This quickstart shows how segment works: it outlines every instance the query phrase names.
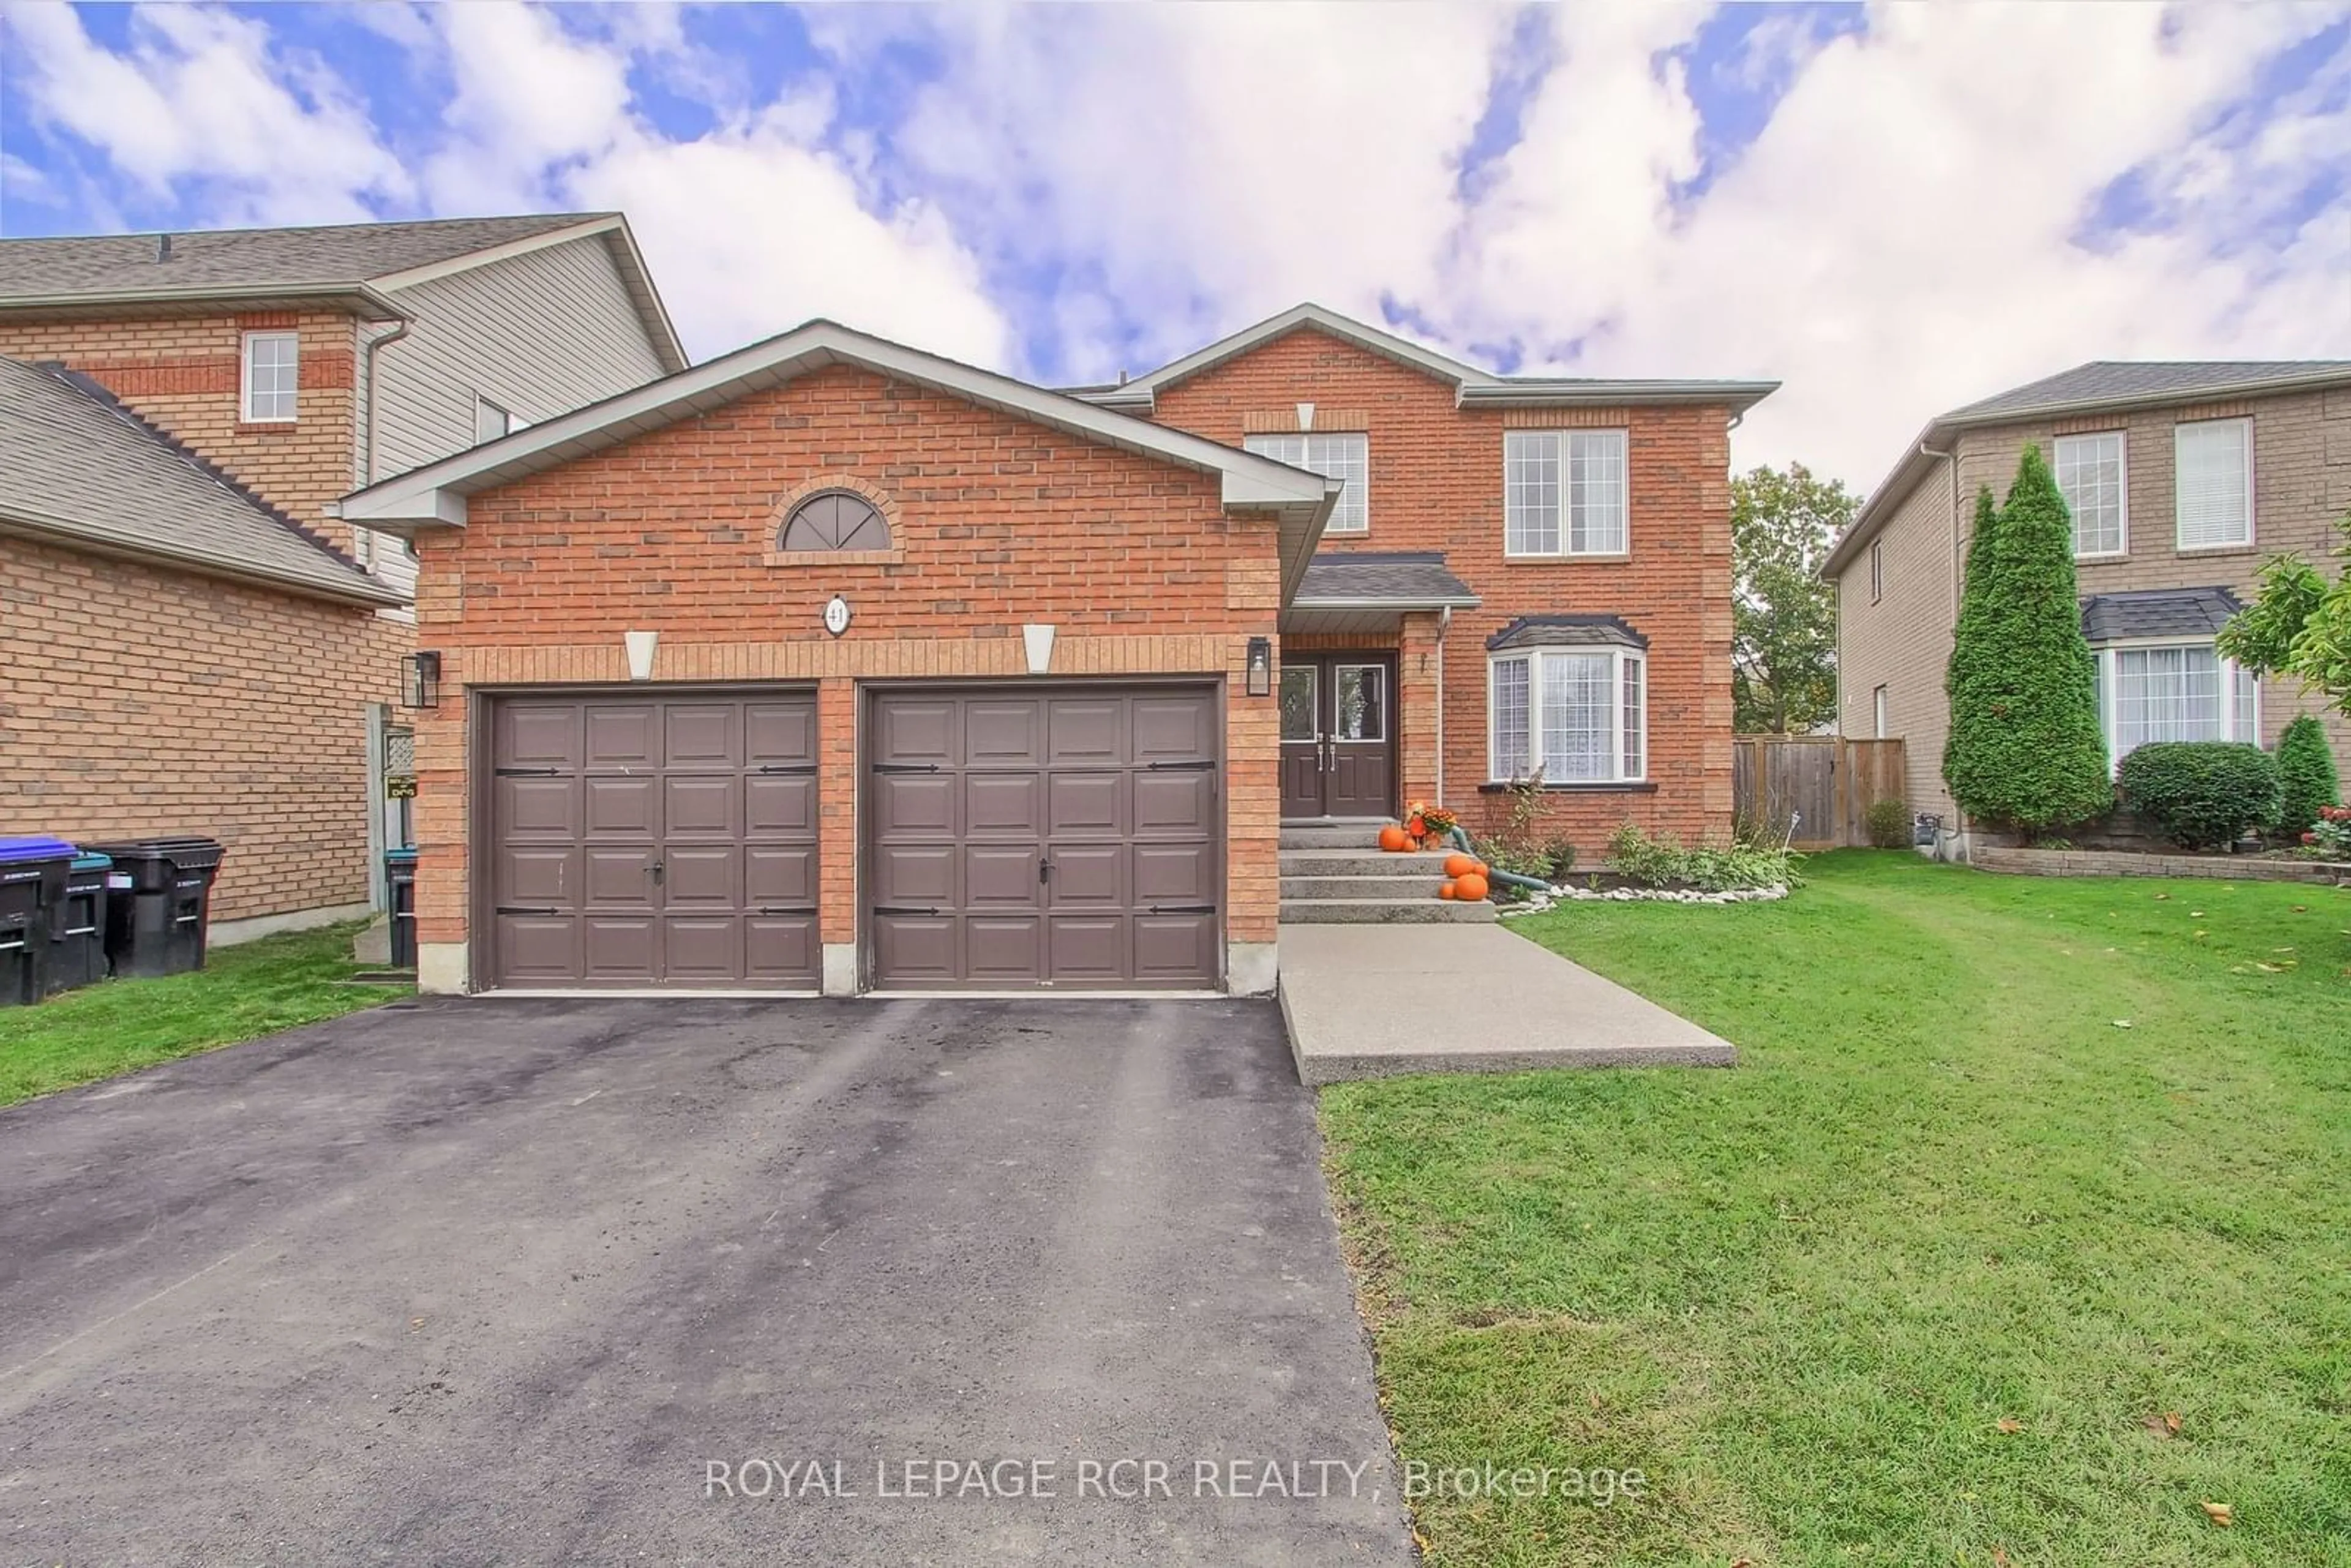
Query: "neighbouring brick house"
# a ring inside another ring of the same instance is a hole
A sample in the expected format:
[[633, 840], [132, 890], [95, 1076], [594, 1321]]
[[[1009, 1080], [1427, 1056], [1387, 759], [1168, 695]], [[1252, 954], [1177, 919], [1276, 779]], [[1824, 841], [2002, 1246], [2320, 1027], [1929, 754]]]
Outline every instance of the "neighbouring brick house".
[[[1479, 800], [1481, 789], [1547, 763], [1549, 820], [1592, 846], [1627, 818], [1702, 834], [1730, 821], [1729, 423], [1770, 385], [1497, 378], [1310, 307], [1123, 387], [1052, 392], [820, 321], [362, 490], [343, 515], [415, 541], [420, 654], [438, 661], [440, 702], [419, 716], [420, 980], [428, 990], [553, 988], [817, 989], [1269, 988], [1278, 971], [1280, 827], [1301, 816], [1384, 816], [1410, 796]], [[1510, 694], [1489, 726], [1491, 671]]]
[[402, 820], [383, 785], [405, 655], [413, 649], [413, 559], [400, 540], [350, 527], [335, 513], [355, 486], [683, 368], [684, 361], [624, 224], [616, 214], [0, 241], [0, 825], [94, 841], [158, 831], [205, 832], [230, 846], [214, 903], [220, 936], [365, 911], [380, 891], [377, 851]]
[[2258, 681], [2215, 653], [2214, 634], [2255, 591], [2262, 560], [2283, 552], [2322, 560], [2341, 542], [2335, 525], [2351, 508], [2351, 361], [2220, 362], [2093, 362], [1958, 409], [1929, 423], [1865, 504], [1822, 569], [1838, 586], [1841, 727], [1847, 736], [1903, 737], [1911, 809], [1943, 819], [1946, 852], [1966, 853], [1967, 835], [1940, 771], [1949, 723], [1944, 687], [1976, 495], [1983, 486], [2004, 497], [2026, 444], [2040, 445], [2073, 512], [2085, 632], [2096, 656], [2101, 713], [2112, 761], [2148, 740], [2239, 739], [2273, 747], [2286, 724], [2302, 713], [2322, 716], [2337, 755], [2351, 755], [2351, 723], [2289, 679]]

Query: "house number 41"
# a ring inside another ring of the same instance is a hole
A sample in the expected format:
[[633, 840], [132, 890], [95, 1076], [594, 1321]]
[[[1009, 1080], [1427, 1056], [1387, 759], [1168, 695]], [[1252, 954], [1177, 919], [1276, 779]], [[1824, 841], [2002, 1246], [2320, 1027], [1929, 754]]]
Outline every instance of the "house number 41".
[[824, 608], [822, 619], [825, 631], [837, 638], [844, 633], [851, 622], [852, 613], [850, 605], [844, 597], [837, 595], [830, 600]]

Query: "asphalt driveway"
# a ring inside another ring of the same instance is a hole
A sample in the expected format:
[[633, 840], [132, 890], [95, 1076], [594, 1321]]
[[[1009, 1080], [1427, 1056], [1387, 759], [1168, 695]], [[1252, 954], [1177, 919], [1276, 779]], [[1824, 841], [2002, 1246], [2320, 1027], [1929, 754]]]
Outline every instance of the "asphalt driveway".
[[53, 1563], [1410, 1563], [1391, 1454], [1317, 1168], [1318, 1137], [1270, 1005], [1243, 1002], [490, 1001], [370, 1011], [0, 1113], [0, 1561]]

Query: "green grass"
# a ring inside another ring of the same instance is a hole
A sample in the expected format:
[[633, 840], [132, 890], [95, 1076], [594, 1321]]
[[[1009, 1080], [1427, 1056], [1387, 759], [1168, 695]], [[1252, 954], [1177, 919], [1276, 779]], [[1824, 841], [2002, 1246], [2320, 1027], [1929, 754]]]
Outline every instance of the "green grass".
[[379, 1004], [406, 989], [347, 983], [359, 967], [349, 959], [356, 926], [348, 925], [280, 936], [213, 951], [201, 971], [160, 978], [110, 981], [64, 994], [35, 1006], [0, 1009], [0, 1105]]
[[[2306, 885], [2001, 877], [1860, 851], [1813, 859], [1808, 886], [1784, 904], [1724, 906], [1568, 904], [1516, 928], [1738, 1042], [1740, 1068], [1393, 1080], [1324, 1092], [1331, 1175], [1362, 1286], [1391, 1425], [1406, 1460], [1643, 1469], [1650, 1486], [1640, 1501], [1424, 1500], [1416, 1511], [1431, 1563], [1454, 1568], [1585, 1564], [2095, 1565], [2351, 1564], [2351, 892]], [[1510, 1028], [1509, 998], [1463, 1001], [1461, 1028]], [[2204, 1502], [2231, 1504], [2233, 1526], [2210, 1523]]]

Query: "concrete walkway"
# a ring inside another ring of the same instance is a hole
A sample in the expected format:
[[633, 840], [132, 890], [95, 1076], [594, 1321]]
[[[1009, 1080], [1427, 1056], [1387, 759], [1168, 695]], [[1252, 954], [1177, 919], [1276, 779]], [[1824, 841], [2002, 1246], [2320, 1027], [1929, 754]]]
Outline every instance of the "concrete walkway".
[[1736, 1064], [1736, 1047], [1679, 1017], [1499, 925], [1332, 925], [1284, 924], [1280, 927], [1280, 1002], [1301, 1082], [1309, 1085], [1404, 1073], [1628, 1066], [1729, 1066]]

